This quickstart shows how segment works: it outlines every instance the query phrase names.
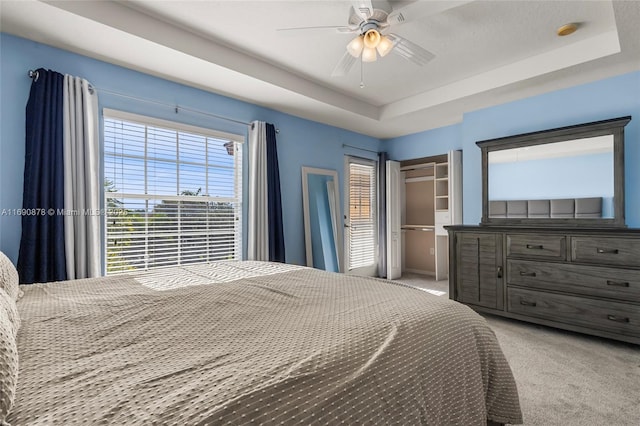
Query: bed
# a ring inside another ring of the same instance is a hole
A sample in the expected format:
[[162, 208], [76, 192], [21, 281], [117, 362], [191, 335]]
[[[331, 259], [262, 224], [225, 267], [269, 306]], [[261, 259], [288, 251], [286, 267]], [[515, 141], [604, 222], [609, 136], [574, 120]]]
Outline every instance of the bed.
[[463, 305], [396, 282], [331, 273], [304, 267], [263, 262], [229, 261], [99, 278], [20, 286], [24, 294], [16, 299], [20, 325], [14, 344], [20, 360], [16, 389], [6, 422], [12, 425], [143, 424], [215, 425], [225, 424], [324, 424], [484, 425], [490, 422], [520, 424], [522, 419], [515, 381], [496, 339], [482, 317]]

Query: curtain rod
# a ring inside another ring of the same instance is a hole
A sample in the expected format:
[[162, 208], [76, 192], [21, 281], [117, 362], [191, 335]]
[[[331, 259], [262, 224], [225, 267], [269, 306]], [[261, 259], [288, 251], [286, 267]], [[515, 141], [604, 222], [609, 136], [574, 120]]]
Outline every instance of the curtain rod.
[[347, 147], [359, 150], [366, 151], [378, 154], [380, 153], [377, 151], [372, 150], [368, 149], [362, 148], [355, 146], [347, 144], [342, 144], [342, 148]]
[[175, 109], [175, 113], [177, 113], [181, 110], [189, 112], [195, 113], [220, 119], [235, 123], [244, 125], [248, 126], [252, 124], [252, 123], [242, 121], [233, 119], [215, 114], [200, 110], [177, 105], [174, 105], [159, 101], [142, 98], [113, 91], [96, 87], [95, 89], [99, 92], [107, 93], [113, 95], [121, 97], [154, 104], [171, 108]]
[[[135, 100], [159, 105], [167, 107], [174, 108], [176, 114], [180, 110], [199, 114], [231, 122], [248, 126], [252, 125], [252, 123], [233, 119], [208, 112], [186, 107], [182, 106], [169, 104], [164, 102], [147, 99], [125, 94], [92, 86], [89, 86], [97, 91]], [[35, 78], [35, 81], [37, 81], [39, 74], [37, 70], [29, 70], [27, 75], [31, 78]], [[276, 133], [281, 132], [276, 127]]]

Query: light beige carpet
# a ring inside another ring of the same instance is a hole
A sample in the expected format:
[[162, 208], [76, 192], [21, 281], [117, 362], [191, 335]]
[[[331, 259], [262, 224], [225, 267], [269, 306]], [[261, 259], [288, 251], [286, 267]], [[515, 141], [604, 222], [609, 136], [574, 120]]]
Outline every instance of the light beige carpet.
[[[640, 345], [633, 345], [489, 315], [484, 316], [494, 331], [510, 364], [517, 383], [526, 426], [640, 426]], [[448, 297], [448, 282], [413, 274], [401, 277], [400, 281], [441, 297]]]
[[640, 346], [622, 343], [493, 316], [484, 316], [493, 329], [510, 364], [517, 383], [524, 417], [525, 425], [568, 426], [640, 425]]

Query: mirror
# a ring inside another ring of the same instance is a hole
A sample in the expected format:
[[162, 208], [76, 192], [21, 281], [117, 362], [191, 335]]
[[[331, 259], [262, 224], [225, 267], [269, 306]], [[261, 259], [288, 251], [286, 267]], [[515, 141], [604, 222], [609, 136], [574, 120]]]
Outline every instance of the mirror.
[[[564, 217], [568, 215], [578, 218], [613, 218], [614, 181], [613, 136], [607, 135], [598, 137], [565, 141], [555, 143], [508, 149], [490, 152], [488, 158], [488, 179], [489, 217], [507, 217], [508, 213], [543, 218]], [[528, 203], [526, 212], [523, 203], [519, 209], [513, 200], [537, 200]]]
[[478, 142], [482, 152], [483, 194], [483, 224], [508, 225], [518, 224], [563, 225], [624, 226], [624, 126], [631, 120], [630, 116], [614, 119]]
[[303, 210], [304, 214], [305, 238], [307, 266], [334, 272], [342, 272], [342, 230], [340, 218], [339, 183], [337, 172], [333, 170], [321, 169], [309, 167], [302, 167]]

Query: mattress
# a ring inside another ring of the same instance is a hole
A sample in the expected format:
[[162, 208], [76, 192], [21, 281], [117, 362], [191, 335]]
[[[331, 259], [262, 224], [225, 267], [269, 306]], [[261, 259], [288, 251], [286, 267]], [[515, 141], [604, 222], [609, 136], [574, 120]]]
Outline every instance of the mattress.
[[221, 262], [136, 274], [23, 286], [24, 294], [17, 304], [23, 322], [17, 338], [20, 365], [16, 401], [7, 419], [11, 425], [138, 424], [218, 425], [223, 424], [320, 424], [486, 425], [486, 421], [522, 423], [516, 383], [494, 335], [482, 318], [466, 306], [395, 282], [326, 272], [308, 268], [258, 262]]

